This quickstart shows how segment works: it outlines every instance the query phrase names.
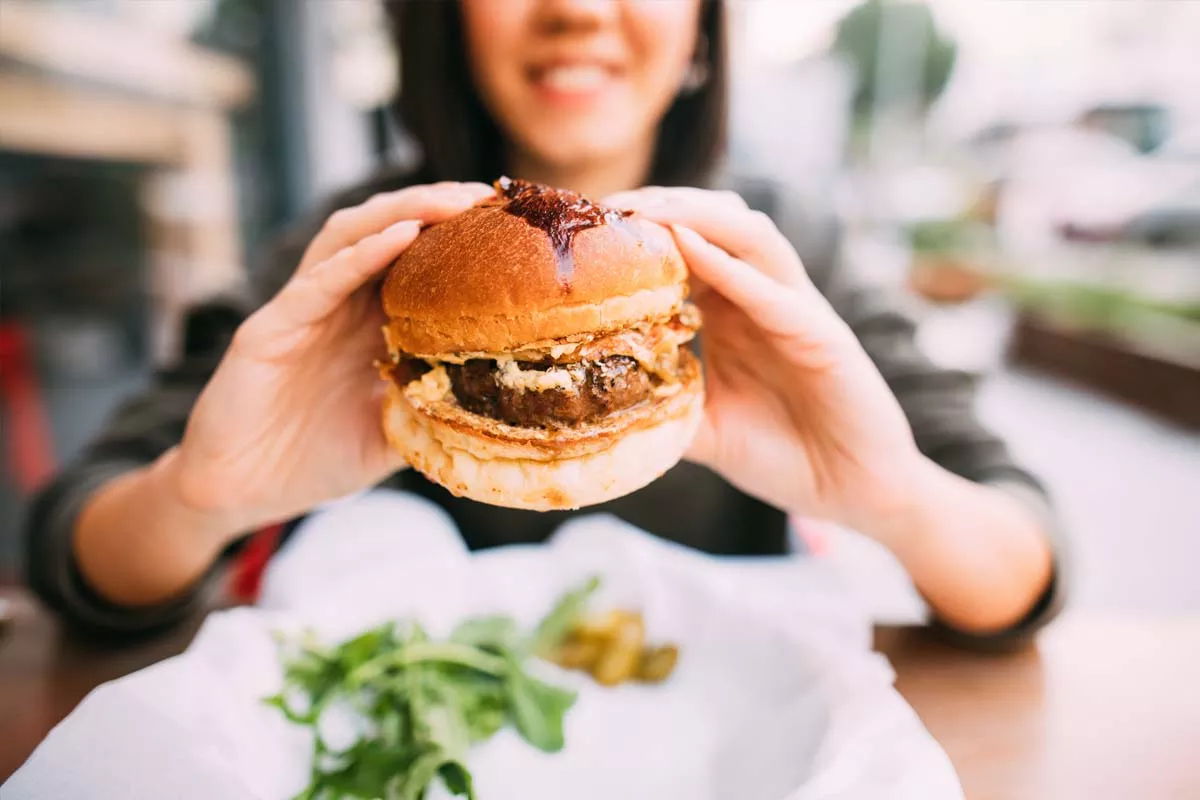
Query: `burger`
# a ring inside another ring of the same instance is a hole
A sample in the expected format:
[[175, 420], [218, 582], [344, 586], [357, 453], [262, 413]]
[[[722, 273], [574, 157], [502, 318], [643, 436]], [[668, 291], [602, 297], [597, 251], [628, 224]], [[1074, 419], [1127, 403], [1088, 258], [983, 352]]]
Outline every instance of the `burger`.
[[575, 508], [607, 501], [641, 488], [676, 464], [690, 443], [703, 411], [703, 383], [698, 361], [687, 346], [699, 326], [698, 311], [687, 302], [687, 271], [669, 230], [627, 212], [596, 205], [571, 192], [502, 178], [493, 197], [423, 232], [389, 269], [381, 289], [388, 322], [383, 330], [390, 357], [380, 370], [388, 383], [383, 414], [385, 436], [412, 466], [456, 495], [500, 506], [539, 510]]

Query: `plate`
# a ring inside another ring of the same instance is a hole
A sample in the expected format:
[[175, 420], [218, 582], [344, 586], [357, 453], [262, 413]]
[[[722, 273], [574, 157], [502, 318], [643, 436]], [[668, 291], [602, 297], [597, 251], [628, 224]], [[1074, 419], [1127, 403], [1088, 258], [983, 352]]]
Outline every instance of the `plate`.
[[552, 678], [580, 690], [566, 723], [566, 748], [558, 754], [541, 754], [508, 729], [470, 752], [469, 762], [481, 800], [517, 798], [745, 800], [814, 800], [818, 798], [960, 798], [961, 790], [946, 757], [892, 687], [888, 663], [869, 651], [870, 622], [852, 606], [832, 573], [812, 559], [727, 560], [708, 557], [655, 539], [610, 517], [579, 518], [545, 545], [508, 547], [469, 555], [442, 511], [412, 497], [375, 494], [339, 504], [312, 518], [273, 563], [260, 607], [212, 614], [186, 653], [97, 689], [55, 730], [3, 790], [4, 798], [230, 799], [291, 798], [307, 781], [309, 740], [259, 700], [279, 689], [281, 675], [272, 632], [309, 629], [331, 643], [388, 619], [417, 618], [436, 636], [446, 634], [463, 617], [487, 613], [510, 613], [526, 626], [534, 624], [564, 590], [597, 573], [604, 583], [592, 604], [641, 609], [650, 639], [678, 642], [681, 654], [677, 670], [663, 686], [600, 687], [582, 674], [553, 671]]

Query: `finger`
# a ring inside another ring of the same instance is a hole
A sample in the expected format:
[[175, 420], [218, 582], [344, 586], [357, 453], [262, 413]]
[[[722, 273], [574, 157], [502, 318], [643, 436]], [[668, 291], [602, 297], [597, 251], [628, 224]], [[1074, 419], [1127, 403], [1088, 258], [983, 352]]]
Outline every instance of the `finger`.
[[661, 205], [672, 201], [679, 202], [683, 201], [714, 205], [732, 209], [747, 209], [747, 204], [740, 194], [727, 190], [707, 190], [690, 187], [666, 187], [650, 186], [635, 190], [617, 193], [609, 196], [601, 202], [606, 205], [622, 208], [635, 204], [644, 205]]
[[407, 469], [411, 466], [405, 456], [389, 444], [388, 449], [387, 461], [388, 467], [388, 474], [393, 474]]
[[600, 199], [599, 204], [612, 208], [625, 209], [632, 205], [640, 197], [650, 192], [650, 186], [642, 189], [618, 192], [604, 197]]
[[681, 194], [674, 194], [659, 202], [652, 194], [631, 204], [628, 208], [657, 223], [667, 225], [681, 225], [692, 230], [730, 254], [747, 262], [781, 283], [795, 285], [806, 280], [803, 267], [796, 252], [767, 215], [743, 207], [737, 208], [726, 202], [704, 201]]
[[[817, 344], [847, 346], [857, 342], [855, 335], [819, 291], [810, 282], [794, 287], [779, 284], [746, 263], [729, 255], [694, 232], [681, 226], [671, 226], [678, 246], [697, 284], [716, 295], [712, 300], [723, 300], [739, 310], [759, 328], [766, 332], [805, 346]], [[701, 296], [696, 302], [706, 304], [711, 301]]]
[[[373, 440], [380, 449], [380, 455], [378, 459], [383, 462], [384, 468], [381, 472], [380, 479], [410, 466], [406, 458], [390, 440], [386, 432], [386, 426], [378, 426], [374, 430], [378, 438]], [[374, 406], [372, 417], [378, 419], [384, 415], [387, 402], [386, 396], [389, 389], [388, 384], [383, 381], [375, 382], [372, 392], [372, 399]]]
[[367, 236], [380, 232], [400, 220], [417, 220], [427, 224], [435, 224], [456, 215], [495, 193], [493, 188], [481, 183], [448, 183], [411, 187], [399, 191], [377, 194], [361, 204], [334, 212], [327, 220], [306, 251], [298, 272], [303, 272], [325, 261], [341, 250], [354, 244]]
[[790, 334], [799, 330], [799, 316], [812, 307], [812, 298], [793, 287], [783, 285], [742, 260], [732, 256], [694, 231], [679, 225], [672, 225], [671, 229], [682, 255], [690, 270], [699, 282], [733, 303], [765, 329], [778, 334]]
[[690, 272], [688, 279], [688, 296], [693, 302], [700, 303], [704, 302], [708, 296], [715, 294], [715, 290], [693, 272]]
[[323, 318], [342, 306], [350, 296], [393, 262], [412, 242], [420, 231], [421, 223], [414, 220], [406, 220], [395, 224], [378, 233], [369, 235], [354, 245], [343, 249], [329, 259], [317, 265], [307, 272], [294, 277], [269, 305], [277, 312], [280, 325], [287, 327], [297, 327], [310, 324]]
[[714, 426], [706, 410], [699, 423], [693, 439], [685, 453], [684, 457], [688, 460], [701, 465], [710, 465], [714, 463], [716, 446], [718, 441]]

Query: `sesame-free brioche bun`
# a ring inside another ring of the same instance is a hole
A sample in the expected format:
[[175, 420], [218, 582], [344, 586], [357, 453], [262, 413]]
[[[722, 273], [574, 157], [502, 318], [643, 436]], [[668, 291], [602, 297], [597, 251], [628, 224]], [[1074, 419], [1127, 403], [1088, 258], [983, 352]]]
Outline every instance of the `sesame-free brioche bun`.
[[608, 501], [643, 487], [677, 463], [690, 444], [703, 413], [703, 381], [698, 360], [684, 346], [697, 325], [685, 311], [687, 271], [669, 230], [627, 213], [595, 206], [571, 193], [501, 179], [495, 198], [422, 232], [391, 267], [380, 292], [388, 323], [383, 331], [392, 361], [381, 370], [388, 381], [382, 423], [388, 441], [413, 467], [454, 494], [490, 504], [530, 510], [569, 509]]
[[382, 288], [383, 309], [390, 319], [389, 340], [399, 349], [413, 355], [430, 356], [467, 351], [506, 352], [531, 343], [617, 329], [648, 318], [666, 317], [678, 310], [686, 295], [687, 270], [670, 232], [646, 219], [632, 217], [578, 231], [573, 238], [569, 279], [562, 278], [564, 268], [547, 233], [497, 205], [478, 206], [421, 233], [389, 270]]

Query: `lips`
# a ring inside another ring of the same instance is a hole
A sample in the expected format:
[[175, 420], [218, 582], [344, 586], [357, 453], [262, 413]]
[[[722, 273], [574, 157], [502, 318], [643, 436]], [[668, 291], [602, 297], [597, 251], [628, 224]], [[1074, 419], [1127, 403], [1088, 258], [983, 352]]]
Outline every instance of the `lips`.
[[620, 71], [612, 65], [595, 61], [578, 61], [557, 63], [536, 67], [531, 72], [531, 79], [534, 85], [545, 94], [554, 97], [566, 99], [573, 98], [585, 98], [597, 95], [611, 86], [620, 77]]
[[542, 70], [538, 79], [539, 83], [552, 90], [572, 93], [593, 91], [601, 87], [611, 79], [612, 73], [608, 68], [597, 64], [580, 64], [555, 66]]

